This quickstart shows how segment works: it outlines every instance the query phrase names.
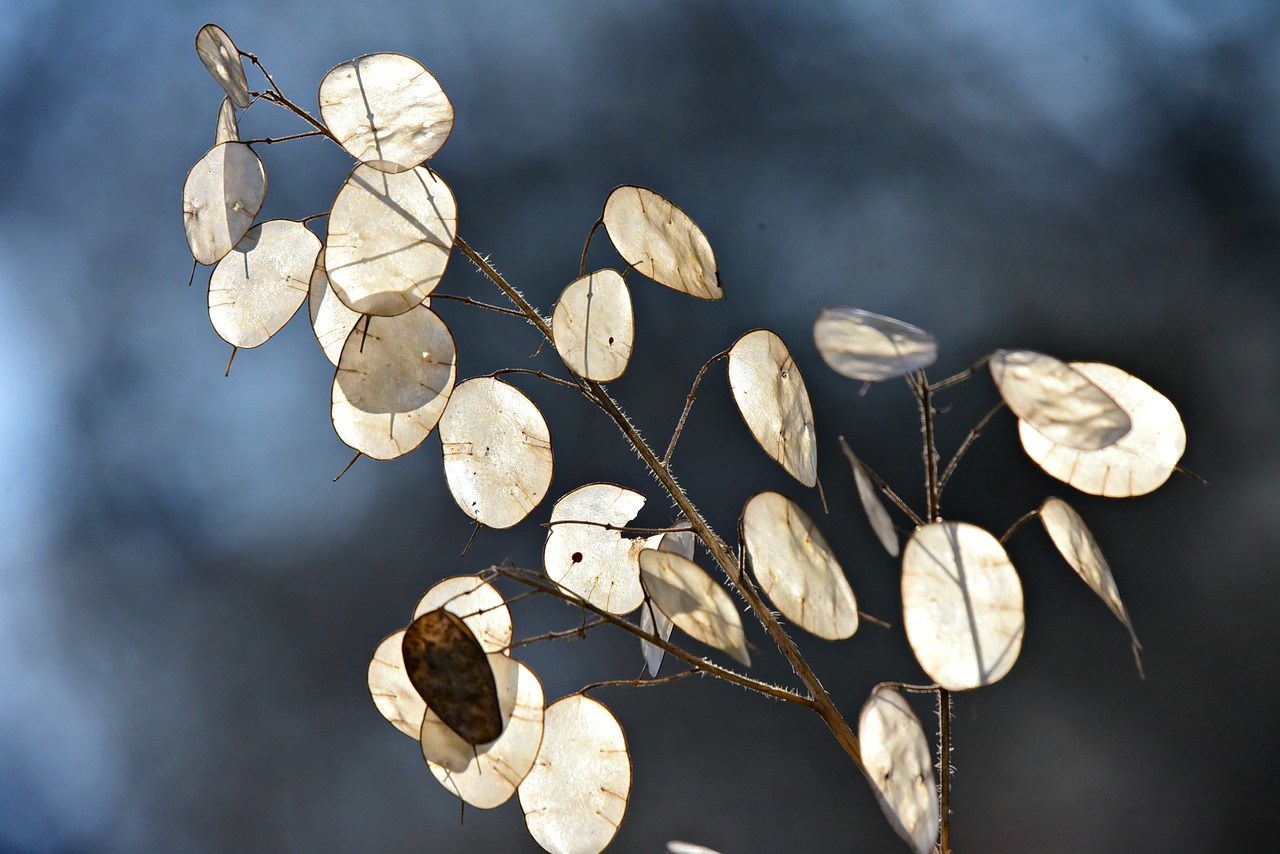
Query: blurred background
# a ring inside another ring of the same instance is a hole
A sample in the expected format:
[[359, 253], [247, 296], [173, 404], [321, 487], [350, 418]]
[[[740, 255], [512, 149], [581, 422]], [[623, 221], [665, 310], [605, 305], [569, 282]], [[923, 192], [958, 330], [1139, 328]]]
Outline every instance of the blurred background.
[[[1158, 493], [1124, 502], [1083, 496], [1043, 474], [1023, 455], [1007, 412], [976, 443], [944, 496], [943, 513], [999, 532], [1051, 493], [1068, 498], [1107, 553], [1145, 651], [1146, 681], [1139, 681], [1123, 628], [1029, 525], [1008, 546], [1025, 586], [1028, 626], [1021, 660], [1005, 680], [956, 704], [954, 842], [958, 850], [993, 852], [1225, 851], [1270, 832], [1277, 755], [1277, 425], [1280, 421], [1280, 6], [1269, 0], [1142, 0], [1061, 4], [982, 0], [940, 3], [548, 0], [136, 3], [0, 0], [0, 360], [6, 375], [0, 442], [0, 851], [534, 851], [517, 804], [467, 813], [431, 778], [414, 743], [381, 720], [364, 687], [367, 658], [435, 580], [505, 559], [537, 567], [550, 501], [587, 481], [612, 480], [650, 495], [638, 524], [664, 525], [671, 510], [606, 418], [557, 388], [516, 380], [546, 411], [559, 457], [549, 500], [513, 532], [483, 532], [463, 559], [470, 526], [444, 487], [436, 437], [395, 463], [361, 461], [334, 485], [350, 454], [327, 422], [332, 373], [302, 316], [222, 377], [229, 352], [207, 322], [202, 268], [192, 287], [178, 204], [186, 170], [211, 146], [221, 93], [193, 53], [196, 29], [213, 20], [261, 58], [287, 95], [313, 111], [317, 84], [329, 67], [363, 53], [397, 50], [420, 59], [439, 78], [458, 112], [454, 134], [432, 163], [458, 196], [461, 232], [546, 311], [577, 271], [583, 241], [613, 185], [639, 182], [671, 197], [698, 222], [716, 249], [727, 300], [707, 305], [632, 276], [639, 332], [631, 370], [612, 388], [655, 446], [664, 447], [697, 367], [749, 328], [767, 325], [788, 340], [814, 400], [829, 513], [758, 450], [735, 411], [721, 370], [709, 372], [673, 465], [693, 497], [725, 535], [754, 491], [780, 488], [812, 512], [841, 557], [863, 610], [893, 623], [837, 644], [802, 637], [801, 644], [850, 718], [879, 680], [925, 681], [902, 636], [897, 564], [880, 549], [859, 509], [837, 435], [919, 507], [922, 493], [918, 415], [904, 384], [861, 388], [827, 369], [812, 346], [811, 323], [824, 305], [852, 305], [915, 322], [939, 338], [937, 379], [1002, 346], [1115, 364], [1153, 384], [1180, 408], [1190, 437], [1183, 463], [1213, 485], [1177, 475]], [[816, 718], [707, 679], [647, 690], [601, 689], [628, 734], [635, 772], [630, 809], [611, 851], [660, 852], [668, 839], [689, 839], [725, 852], [902, 851], [868, 788]], [[351, 163], [325, 142], [259, 147], [271, 182], [263, 218], [327, 210]], [[634, 677], [642, 661], [632, 639], [602, 632], [523, 650], [551, 700], [593, 681]], [[459, 339], [461, 377], [508, 365], [551, 366], [529, 327], [453, 303], [439, 309]], [[997, 398], [985, 372], [940, 399], [944, 458]], [[516, 606], [518, 637], [576, 625], [578, 613], [553, 601]], [[240, 119], [244, 139], [306, 129], [262, 102]], [[497, 301], [487, 283], [456, 257], [440, 290]], [[756, 626], [758, 676], [790, 678]], [[601, 232], [591, 251], [592, 267], [620, 264]]]

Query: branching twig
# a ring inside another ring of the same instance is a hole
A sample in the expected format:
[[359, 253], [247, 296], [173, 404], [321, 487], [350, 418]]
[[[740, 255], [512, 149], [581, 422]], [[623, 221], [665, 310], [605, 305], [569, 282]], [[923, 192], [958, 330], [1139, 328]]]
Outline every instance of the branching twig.
[[970, 378], [986, 364], [990, 359], [993, 354], [987, 354], [968, 368], [961, 372], [938, 382], [930, 385], [930, 392], [936, 392], [949, 388], [962, 382]]
[[887, 483], [872, 469], [855, 456], [843, 436], [839, 436], [839, 441], [842, 451], [852, 466], [860, 466], [862, 471], [872, 480], [880, 491], [901, 511], [909, 518], [916, 527], [922, 527], [925, 523]]
[[1004, 408], [1006, 404], [1001, 400], [971, 429], [948, 463], [939, 480], [938, 487], [939, 494], [943, 491], [959, 462], [972, 444], [985, 428], [994, 416]]
[[1039, 508], [1029, 511], [1017, 519], [1005, 532], [999, 539], [1000, 543], [1004, 544], [1022, 525], [1031, 519], [1039, 515]]
[[[606, 611], [579, 597], [543, 580], [539, 575], [516, 567], [494, 566], [493, 570], [502, 575], [544, 593], [555, 597], [588, 611], [607, 622], [662, 649], [667, 653], [691, 666], [699, 668], [709, 674], [761, 694], [774, 698], [816, 709], [816, 701], [788, 689], [757, 680], [727, 668], [722, 667], [707, 659], [700, 659], [654, 633], [644, 631], [630, 622]], [[572, 632], [585, 629], [585, 624]]]
[[[690, 522], [691, 527], [729, 579], [737, 584], [740, 576], [739, 567], [723, 540], [716, 534], [662, 461], [643, 438], [636, 427], [599, 382], [583, 380], [597, 405], [614, 423], [651, 473], [661, 484], [671, 499]], [[740, 586], [751, 610], [811, 695], [812, 706], [860, 771], [864, 771], [858, 739], [815, 673], [759, 595], [748, 584]], [[524, 314], [528, 321], [537, 327], [548, 341], [554, 341], [550, 325], [525, 297], [459, 236], [455, 236], [455, 243], [476, 265]]]
[[704, 364], [696, 375], [686, 399], [685, 405], [661, 462], [664, 467], [668, 466], [695, 399], [697, 389], [705, 374], [712, 364], [728, 356], [729, 351], [725, 350], [715, 355]]

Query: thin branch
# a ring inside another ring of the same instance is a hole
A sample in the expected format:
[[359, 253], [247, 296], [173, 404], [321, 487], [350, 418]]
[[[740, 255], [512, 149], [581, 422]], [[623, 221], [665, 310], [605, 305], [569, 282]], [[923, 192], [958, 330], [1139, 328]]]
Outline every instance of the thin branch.
[[720, 666], [707, 659], [700, 659], [654, 633], [644, 631], [627, 620], [612, 614], [575, 595], [544, 581], [534, 573], [514, 567], [496, 566], [492, 568], [504, 576], [589, 611], [611, 624], [662, 649], [667, 653], [691, 666], [699, 668], [709, 674], [745, 688], [771, 697], [811, 708], [816, 708], [816, 702], [791, 690], [760, 681]]
[[325, 134], [318, 130], [314, 130], [280, 137], [270, 138], [262, 138], [250, 140], [241, 140], [242, 144], [251, 145], [257, 144], [270, 145], [293, 140], [305, 138], [325, 136]]
[[990, 359], [992, 354], [988, 353], [968, 368], [952, 376], [930, 385], [930, 392], [936, 392], [949, 388], [962, 382], [970, 378], [982, 368]]
[[[713, 530], [671, 473], [644, 439], [631, 421], [600, 383], [584, 379], [584, 384], [591, 393], [597, 406], [610, 418], [645, 465], [690, 522], [692, 528], [725, 574], [733, 581], [742, 576], [726, 544]], [[764, 602], [754, 590], [747, 586], [742, 590], [753, 613], [813, 698], [802, 702], [814, 709], [859, 770], [865, 773], [857, 737], [810, 666]], [[536, 326], [548, 341], [554, 341], [550, 325], [540, 313], [483, 258], [459, 237], [455, 236], [455, 243], [476, 265], [525, 315], [529, 322]]]
[[520, 312], [516, 310], [494, 305], [477, 300], [470, 297], [432, 292], [430, 295], [430, 300], [441, 299], [454, 301], [506, 315], [517, 317], [523, 319], [524, 315]]
[[871, 468], [855, 456], [843, 436], [838, 436], [842, 451], [852, 467], [859, 467], [876, 485], [879, 490], [901, 511], [909, 518], [916, 527], [923, 527], [925, 523], [887, 483]]
[[546, 632], [547, 633], [513, 642], [506, 647], [508, 651], [530, 644], [570, 637], [584, 638], [586, 630], [602, 625], [606, 625], [610, 622], [602, 617], [592, 621], [567, 630]]
[[873, 616], [858, 609], [858, 614], [861, 620], [864, 620], [884, 629], [892, 629], [892, 624], [886, 621]]
[[594, 234], [598, 227], [603, 224], [603, 220], [599, 219], [592, 225], [585, 242], [581, 257], [580, 266], [579, 277], [585, 275], [588, 251]]
[[932, 399], [932, 390], [923, 369], [917, 372], [918, 376], [914, 385], [921, 416], [921, 429], [924, 442], [925, 484], [927, 503], [927, 519], [931, 522], [939, 521], [939, 496], [937, 464], [938, 460], [934, 431]]
[[942, 854], [950, 854], [951, 850], [950, 832], [951, 828], [951, 752], [951, 728], [952, 706], [951, 692], [940, 686], [937, 690], [938, 700], [938, 712], [940, 724], [939, 746], [940, 794], [940, 806], [939, 811], [940, 823], [939, 846]]
[[684, 427], [692, 406], [695, 400], [697, 389], [705, 374], [712, 364], [728, 356], [729, 350], [724, 350], [711, 358], [702, 366], [696, 375], [690, 390], [686, 398], [686, 403], [670, 441], [667, 449], [661, 461], [664, 467], [668, 466], [677, 442]]
[[659, 678], [650, 679], [616, 680], [603, 681], [589, 684], [578, 692], [585, 695], [588, 691], [604, 687], [627, 687], [636, 688], [656, 686], [672, 683], [703, 672], [700, 667], [691, 667], [690, 669], [674, 674]]
[[1006, 543], [1011, 536], [1025, 523], [1031, 519], [1039, 515], [1039, 508], [1029, 511], [1017, 519], [1004, 533], [999, 539], [1001, 544]]
[[241, 51], [242, 55], [250, 59], [251, 63], [260, 70], [271, 87], [269, 91], [257, 93], [262, 99], [269, 101], [285, 108], [301, 118], [322, 134], [330, 139], [341, 147], [341, 142], [331, 133], [329, 129], [303, 109], [288, 99], [281, 90], [265, 67], [254, 54]]
[[1001, 400], [971, 429], [966, 437], [948, 463], [940, 478], [938, 486], [939, 493], [942, 492], [963, 456], [996, 414], [1006, 406], [1005, 402]]
[[539, 370], [520, 368], [501, 368], [490, 373], [486, 376], [495, 377], [507, 374], [520, 374], [531, 375], [550, 383], [568, 388], [585, 393], [584, 389], [578, 384], [558, 378]]
[[583, 525], [601, 528], [605, 530], [637, 534], [650, 535], [674, 533], [693, 530], [690, 526], [641, 527], [621, 525], [589, 520], [562, 519], [541, 523], [541, 526], [549, 529], [559, 525]]

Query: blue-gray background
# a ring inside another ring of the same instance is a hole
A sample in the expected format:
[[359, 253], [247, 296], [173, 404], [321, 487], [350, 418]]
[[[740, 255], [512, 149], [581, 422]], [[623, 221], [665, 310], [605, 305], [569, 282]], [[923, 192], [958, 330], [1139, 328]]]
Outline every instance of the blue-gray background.
[[[211, 143], [220, 93], [191, 50], [197, 27], [211, 19], [266, 62], [284, 91], [310, 108], [325, 70], [360, 53], [388, 50], [419, 57], [439, 78], [458, 110], [455, 133], [433, 163], [460, 199], [460, 231], [546, 310], [576, 272], [582, 241], [612, 185], [634, 181], [668, 194], [697, 220], [715, 245], [728, 299], [702, 305], [635, 277], [639, 330], [635, 365], [614, 388], [655, 444], [664, 444], [696, 367], [751, 326], [771, 326], [789, 340], [815, 399], [830, 517], [819, 517], [867, 611], [895, 623], [840, 644], [805, 641], [835, 698], [851, 717], [879, 679], [923, 680], [902, 637], [896, 571], [857, 513], [837, 434], [915, 501], [920, 493], [917, 417], [905, 387], [892, 383], [863, 395], [820, 363], [809, 327], [823, 305], [852, 304], [921, 324], [940, 338], [939, 378], [1004, 345], [1117, 364], [1163, 390], [1183, 412], [1190, 438], [1185, 464], [1214, 483], [1208, 490], [1185, 476], [1133, 502], [1075, 496], [1024, 458], [1007, 415], [980, 439], [949, 490], [943, 512], [999, 531], [1051, 492], [1069, 497], [1105, 547], [1146, 650], [1147, 681], [1137, 680], [1123, 629], [1029, 527], [1009, 545], [1027, 588], [1028, 631], [1021, 661], [1003, 682], [958, 703], [955, 844], [979, 852], [1224, 851], [1271, 834], [1275, 802], [1280, 335], [1280, 7], [1271, 0], [844, 2], [385, 0], [186, 4], [0, 0], [0, 360], [6, 375], [0, 434], [0, 851], [533, 851], [516, 804], [464, 816], [423, 766], [413, 743], [379, 719], [363, 687], [367, 656], [435, 579], [507, 558], [536, 566], [542, 533], [533, 520], [511, 533], [484, 532], [468, 558], [457, 557], [470, 529], [443, 487], [436, 440], [395, 464], [360, 463], [336, 486], [329, 481], [350, 457], [327, 423], [330, 371], [302, 318], [221, 377], [228, 352], [206, 320], [201, 271], [191, 289], [178, 200], [185, 172]], [[615, 851], [656, 852], [672, 837], [743, 851], [901, 851], [864, 783], [815, 718], [705, 680], [642, 691], [604, 690], [631, 743], [636, 782]], [[759, 452], [738, 419], [719, 371], [711, 373], [675, 462], [677, 472], [722, 532], [754, 490], [777, 487], [821, 510]], [[553, 497], [590, 480], [614, 480], [651, 494], [642, 522], [665, 523], [667, 506], [605, 419], [558, 389], [524, 385], [547, 411], [559, 453]], [[265, 216], [301, 216], [326, 210], [349, 165], [330, 145], [308, 140], [261, 149], [271, 181]], [[631, 640], [603, 635], [526, 650], [551, 699], [593, 680], [634, 676], [640, 662]], [[524, 326], [454, 304], [440, 309], [459, 337], [461, 375], [548, 361]], [[945, 396], [941, 443], [946, 454], [996, 398], [983, 375]], [[572, 626], [577, 614], [554, 604], [516, 609], [519, 635]], [[246, 137], [304, 129], [262, 103], [241, 120]], [[456, 259], [442, 289], [492, 299], [482, 279]], [[757, 673], [788, 678], [762, 646]], [[617, 263], [602, 241], [592, 263]]]

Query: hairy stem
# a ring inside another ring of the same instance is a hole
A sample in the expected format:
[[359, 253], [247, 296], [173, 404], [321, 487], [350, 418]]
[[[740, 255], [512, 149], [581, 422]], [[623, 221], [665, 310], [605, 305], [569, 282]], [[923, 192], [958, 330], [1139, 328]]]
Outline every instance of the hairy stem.
[[[629, 444], [688, 520], [692, 528], [724, 572], [740, 591], [758, 620], [809, 693], [814, 709], [858, 768], [865, 773], [858, 739], [815, 673], [752, 586], [743, 582], [740, 566], [725, 543], [712, 529], [683, 489], [627, 416], [599, 382], [584, 380], [584, 386], [591, 392], [595, 403], [615, 424]], [[550, 325], [542, 315], [481, 256], [460, 237], [455, 237], [455, 244], [520, 310], [548, 341], [553, 340]]]

